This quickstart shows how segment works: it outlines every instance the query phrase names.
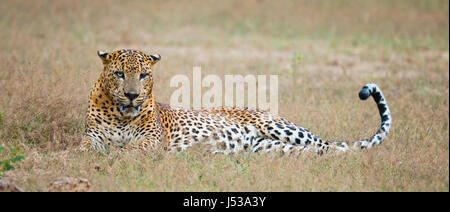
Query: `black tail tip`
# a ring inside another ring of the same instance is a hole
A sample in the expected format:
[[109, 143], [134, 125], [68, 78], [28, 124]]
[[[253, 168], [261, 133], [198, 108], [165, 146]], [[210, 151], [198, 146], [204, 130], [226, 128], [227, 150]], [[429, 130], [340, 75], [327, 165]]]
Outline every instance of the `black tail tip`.
[[363, 87], [359, 93], [359, 98], [362, 100], [366, 100], [371, 94], [369, 89], [366, 85], [365, 87]]

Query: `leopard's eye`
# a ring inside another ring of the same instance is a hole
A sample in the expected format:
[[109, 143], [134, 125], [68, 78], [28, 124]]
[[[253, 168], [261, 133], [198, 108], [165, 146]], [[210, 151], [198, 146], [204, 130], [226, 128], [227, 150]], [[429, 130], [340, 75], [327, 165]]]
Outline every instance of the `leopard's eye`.
[[117, 77], [124, 79], [125, 77], [124, 73], [119, 71], [118, 71], [114, 73]]
[[148, 77], [149, 75], [145, 73], [141, 73], [143, 74], [140, 74], [140, 80], [142, 80]]

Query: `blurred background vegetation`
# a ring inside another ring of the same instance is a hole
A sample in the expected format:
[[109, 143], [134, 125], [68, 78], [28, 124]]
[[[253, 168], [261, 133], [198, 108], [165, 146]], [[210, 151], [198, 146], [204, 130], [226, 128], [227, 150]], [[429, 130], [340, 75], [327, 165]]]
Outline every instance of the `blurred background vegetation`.
[[[449, 185], [449, 0], [246, 0], [215, 1], [161, 0], [97, 1], [2, 0], [0, 8], [0, 145], [10, 146], [25, 156], [23, 160], [13, 165], [16, 169], [6, 171], [2, 176], [29, 191], [45, 190], [49, 182], [61, 176], [80, 176], [91, 180], [95, 190], [179, 191], [184, 190], [219, 191], [325, 191], [329, 190], [398, 191], [449, 191]], [[155, 70], [155, 91], [157, 101], [168, 102], [172, 90], [169, 86], [170, 78], [177, 74], [191, 74], [193, 65], [201, 65], [203, 74], [279, 74], [279, 113], [300, 125], [308, 128], [322, 138], [337, 140], [354, 140], [369, 137], [380, 123], [375, 104], [357, 100], [357, 92], [366, 82], [375, 81], [383, 90], [388, 100], [393, 117], [393, 128], [389, 138], [382, 146], [372, 151], [339, 156], [304, 158], [272, 158], [265, 156], [239, 157], [207, 156], [197, 153], [186, 155], [135, 155], [131, 153], [106, 156], [76, 152], [83, 132], [84, 115], [90, 89], [103, 68], [96, 54], [96, 50], [111, 51], [123, 48], [132, 48], [163, 55]], [[2, 161], [14, 158], [4, 151]]]

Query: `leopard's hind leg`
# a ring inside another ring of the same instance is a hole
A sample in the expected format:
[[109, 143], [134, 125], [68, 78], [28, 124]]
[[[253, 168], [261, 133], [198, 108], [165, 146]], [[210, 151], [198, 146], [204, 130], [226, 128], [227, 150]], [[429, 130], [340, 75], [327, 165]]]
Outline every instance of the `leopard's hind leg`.
[[[290, 122], [280, 118], [274, 118], [266, 121], [258, 127], [261, 134], [266, 138], [276, 142], [265, 141], [270, 144], [268, 146], [271, 147], [270, 143], [271, 145], [276, 145], [277, 149], [280, 144], [283, 148], [292, 149], [297, 149], [301, 151], [306, 151], [312, 148], [316, 153], [321, 154], [329, 151], [331, 146], [329, 142], [321, 139], [317, 137], [307, 129], [297, 126]], [[262, 146], [259, 147], [262, 148]]]

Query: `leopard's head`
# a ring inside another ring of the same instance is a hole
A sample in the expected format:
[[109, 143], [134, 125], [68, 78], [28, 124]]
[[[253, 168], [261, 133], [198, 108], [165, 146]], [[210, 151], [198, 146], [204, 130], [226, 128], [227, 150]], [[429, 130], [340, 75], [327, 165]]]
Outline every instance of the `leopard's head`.
[[110, 53], [98, 51], [98, 55], [104, 63], [104, 69], [101, 75], [102, 82], [108, 94], [118, 105], [120, 110], [124, 116], [133, 117], [139, 114], [142, 104], [151, 96], [153, 83], [152, 74], [153, 65], [159, 61], [161, 57], [157, 54], [146, 54], [137, 50], [120, 50]]

